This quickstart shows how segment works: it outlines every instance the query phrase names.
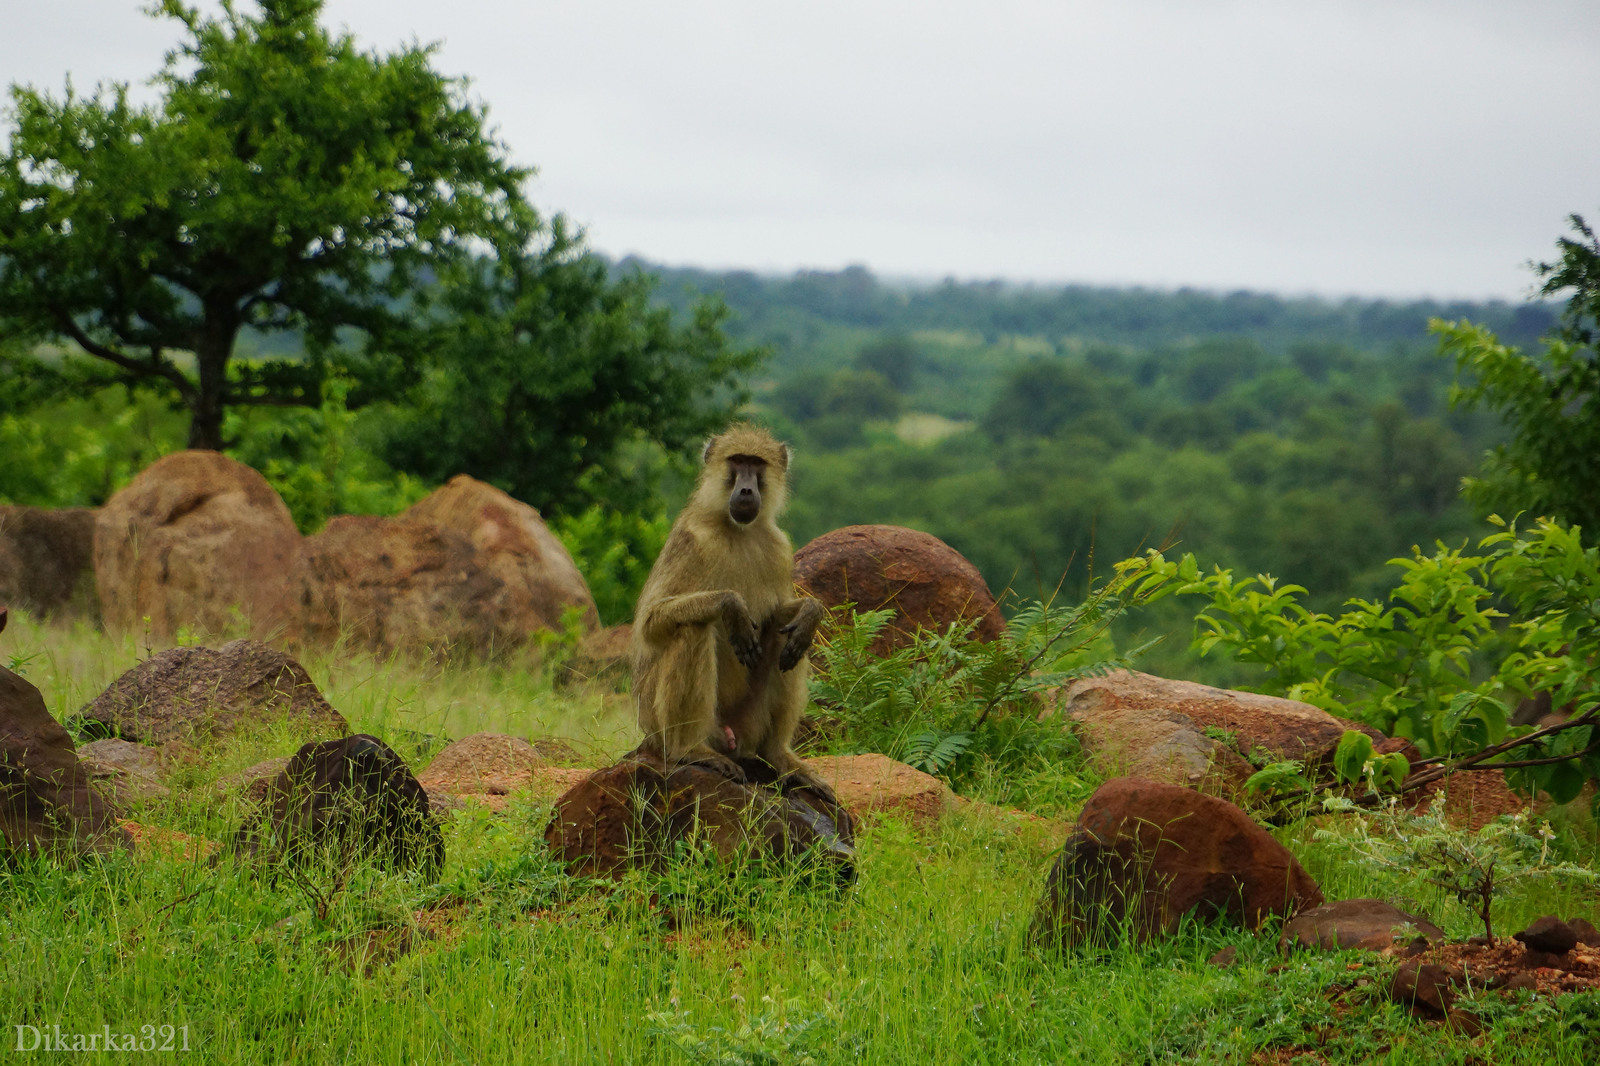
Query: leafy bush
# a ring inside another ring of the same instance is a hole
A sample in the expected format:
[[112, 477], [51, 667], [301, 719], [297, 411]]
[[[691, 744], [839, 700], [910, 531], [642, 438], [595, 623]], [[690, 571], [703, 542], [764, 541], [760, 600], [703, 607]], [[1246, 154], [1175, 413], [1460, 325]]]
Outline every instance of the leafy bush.
[[320, 407], [238, 411], [229, 413], [226, 424], [233, 457], [259, 470], [284, 500], [301, 532], [314, 533], [338, 514], [397, 514], [426, 495], [429, 485], [407, 474], [394, 472], [356, 438], [356, 414], [346, 406], [351, 381], [332, 377], [324, 385]]
[[641, 589], [670, 532], [671, 522], [665, 514], [651, 515], [623, 512], [596, 504], [576, 514], [558, 517], [552, 523], [553, 530], [569, 551], [593, 594], [603, 625], [616, 625], [630, 620]]
[[[1556, 836], [1547, 821], [1532, 826], [1526, 816], [1503, 816], [1475, 831], [1455, 826], [1444, 820], [1445, 797], [1441, 794], [1424, 814], [1413, 814], [1389, 805], [1354, 823], [1352, 833], [1318, 830], [1314, 838], [1346, 843], [1357, 862], [1376, 869], [1400, 872], [1444, 889], [1483, 923], [1485, 937], [1492, 943], [1494, 939], [1491, 908], [1494, 900], [1514, 882], [1538, 878], [1552, 878], [1591, 885], [1600, 878], [1593, 869], [1562, 860], [1551, 851]], [[1350, 801], [1337, 797], [1326, 802], [1329, 809], [1348, 809]]]
[[[1307, 590], [1262, 575], [1237, 580], [1221, 567], [1203, 576], [1192, 554], [1173, 563], [1152, 552], [1152, 572], [1181, 592], [1210, 599], [1197, 616], [1195, 646], [1204, 654], [1226, 651], [1238, 661], [1265, 667], [1255, 689], [1300, 700], [1413, 740], [1434, 768], [1405, 779], [1414, 788], [1470, 764], [1511, 769], [1515, 785], [1544, 790], [1558, 803], [1575, 799], [1586, 780], [1600, 778], [1600, 693], [1594, 684], [1594, 664], [1600, 661], [1600, 550], [1583, 546], [1579, 529], [1541, 518], [1528, 530], [1492, 515], [1499, 531], [1480, 540], [1478, 555], [1439, 544], [1434, 554], [1390, 560], [1403, 573], [1387, 602], [1352, 598], [1339, 616], [1310, 611], [1299, 601]], [[1510, 725], [1510, 703], [1537, 691], [1549, 692], [1553, 706], [1565, 708], [1566, 721], [1554, 726]], [[1371, 749], [1350, 738], [1340, 763], [1347, 778], [1366, 771]], [[1372, 768], [1397, 777], [1388, 765]], [[1517, 759], [1500, 758], [1517, 748]]]
[[1038, 694], [1076, 679], [1128, 665], [1136, 651], [1117, 655], [1107, 635], [1113, 622], [1134, 607], [1163, 594], [1155, 557], [1118, 563], [1114, 578], [1093, 587], [1084, 602], [1067, 607], [1039, 601], [1019, 608], [999, 638], [988, 642], [973, 638], [976, 620], [954, 625], [944, 632], [919, 629], [908, 644], [884, 656], [874, 652], [871, 644], [895, 614], [889, 610], [856, 613], [847, 607], [835, 611], [835, 623], [820, 639], [811, 692], [826, 730], [841, 736], [840, 749], [884, 753], [963, 787], [989, 765], [1017, 771], [1040, 759], [1058, 762], [1077, 753], [1076, 740], [1056, 721], [1040, 721]]

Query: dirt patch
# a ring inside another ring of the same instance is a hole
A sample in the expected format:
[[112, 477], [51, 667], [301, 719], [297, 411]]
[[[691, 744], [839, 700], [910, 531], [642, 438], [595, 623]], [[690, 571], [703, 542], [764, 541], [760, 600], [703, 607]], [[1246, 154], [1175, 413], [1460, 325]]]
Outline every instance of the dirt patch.
[[1546, 996], [1600, 988], [1600, 948], [1581, 945], [1561, 955], [1529, 950], [1521, 942], [1502, 936], [1492, 947], [1468, 942], [1442, 944], [1429, 948], [1416, 957], [1420, 960], [1442, 967], [1450, 977], [1452, 985], [1464, 990], [1486, 988], [1497, 991], [1515, 991], [1524, 989]]

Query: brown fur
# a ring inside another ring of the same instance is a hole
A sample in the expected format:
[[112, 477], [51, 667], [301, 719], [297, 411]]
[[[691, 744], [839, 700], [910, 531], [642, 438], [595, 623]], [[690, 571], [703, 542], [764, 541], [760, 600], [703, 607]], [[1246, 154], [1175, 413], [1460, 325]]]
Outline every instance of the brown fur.
[[[823, 609], [815, 600], [794, 596], [791, 543], [775, 523], [785, 501], [789, 449], [758, 427], [739, 423], [707, 443], [699, 485], [676, 521], [639, 598], [632, 637], [633, 691], [644, 739], [641, 747], [672, 763], [707, 765], [741, 781], [745, 777], [735, 759], [761, 758], [788, 780], [830, 793], [791, 752], [789, 744], [807, 699], [805, 654]], [[759, 514], [746, 525], [735, 521], [731, 513], [740, 471], [759, 471]]]

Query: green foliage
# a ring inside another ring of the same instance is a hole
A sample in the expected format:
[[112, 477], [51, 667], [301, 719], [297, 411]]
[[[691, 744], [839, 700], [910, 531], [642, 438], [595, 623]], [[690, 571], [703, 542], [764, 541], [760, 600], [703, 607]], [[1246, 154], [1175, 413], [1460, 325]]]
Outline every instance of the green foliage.
[[[234, 405], [320, 404], [320, 386], [331, 369], [343, 368], [370, 394], [391, 388], [400, 369], [392, 356], [360, 355], [335, 342], [344, 326], [379, 338], [404, 324], [400, 302], [424, 276], [450, 268], [481, 240], [516, 254], [542, 226], [520, 189], [529, 172], [506, 163], [502, 146], [484, 133], [484, 109], [466, 101], [462, 86], [431, 69], [431, 49], [415, 45], [388, 56], [361, 53], [348, 36], [332, 36], [318, 24], [321, 0], [259, 0], [257, 15], [243, 14], [228, 0], [214, 19], [173, 0], [161, 0], [151, 11], [180, 21], [186, 36], [156, 80], [161, 98], [151, 107], [131, 104], [125, 84], [56, 99], [30, 87], [11, 87], [14, 120], [0, 164], [0, 318], [25, 335], [62, 337], [80, 351], [63, 374], [151, 389], [192, 413], [190, 445], [221, 449], [223, 414]], [[231, 363], [235, 342], [246, 326], [262, 332], [305, 330], [313, 354], [309, 360], [268, 359], [247, 366]], [[174, 351], [193, 353], [193, 371]]]
[[760, 1005], [753, 1014], [744, 1013], [737, 1026], [695, 1026], [691, 1011], [662, 1010], [649, 1012], [647, 1032], [683, 1055], [689, 1062], [709, 1066], [813, 1066], [821, 1060], [807, 1049], [838, 1045], [838, 1028], [844, 1019], [840, 1005], [824, 997], [814, 1008], [802, 997], [786, 997], [780, 988], [760, 998]]
[[0, 399], [0, 475], [0, 504], [52, 507], [98, 506], [152, 461], [182, 446], [186, 427], [183, 418], [153, 396], [131, 392], [120, 387], [107, 387], [82, 395], [64, 395], [55, 399], [41, 399], [16, 413], [7, 413]]
[[595, 504], [574, 515], [558, 516], [550, 525], [569, 551], [593, 594], [602, 623], [608, 626], [630, 621], [641, 589], [670, 532], [671, 521], [664, 513], [648, 516]]
[[1466, 321], [1433, 321], [1442, 353], [1454, 357], [1458, 384], [1451, 392], [1451, 403], [1464, 407], [1483, 406], [1503, 416], [1513, 439], [1488, 453], [1483, 474], [1467, 482], [1467, 494], [1485, 510], [1530, 511], [1554, 515], [1595, 534], [1600, 528], [1600, 354], [1594, 324], [1600, 309], [1600, 241], [1580, 216], [1570, 218], [1579, 239], [1561, 238], [1561, 262], [1540, 264], [1546, 296], [1572, 290], [1559, 334], [1545, 338], [1542, 352], [1532, 353], [1501, 343], [1492, 330]]
[[[1340, 841], [1358, 862], [1408, 873], [1442, 889], [1472, 912], [1483, 925], [1484, 936], [1493, 941], [1492, 905], [1515, 883], [1535, 879], [1558, 879], [1574, 884], [1594, 884], [1600, 877], [1594, 870], [1573, 862], [1560, 860], [1551, 849], [1556, 837], [1548, 822], [1530, 825], [1526, 815], [1504, 815], [1475, 831], [1449, 824], [1444, 814], [1447, 796], [1439, 795], [1424, 814], [1413, 814], [1389, 805], [1338, 830], [1317, 830], [1316, 839]], [[1327, 800], [1328, 809], [1349, 809], [1348, 800]]]
[[1079, 604], [1064, 607], [1040, 601], [1020, 606], [1000, 637], [990, 642], [972, 638], [976, 620], [951, 625], [945, 633], [920, 629], [902, 646], [884, 655], [874, 651], [874, 642], [894, 617], [892, 609], [858, 613], [842, 607], [821, 642], [811, 690], [826, 731], [839, 733], [847, 750], [880, 752], [949, 779], [957, 788], [971, 783], [990, 766], [1001, 773], [1026, 769], [1036, 759], [1059, 761], [1075, 754], [1074, 741], [1058, 720], [1041, 719], [1037, 694], [1082, 676], [1094, 676], [1129, 662], [1133, 653], [1119, 655], [1105, 647], [1108, 628], [1125, 612], [1164, 594], [1148, 560], [1129, 560]]
[[896, 391], [903, 392], [913, 384], [920, 360], [916, 345], [910, 338], [902, 334], [889, 334], [872, 343], [863, 346], [856, 356], [854, 365], [859, 370], [877, 373], [887, 380]]
[[348, 409], [346, 398], [352, 383], [344, 377], [332, 377], [323, 385], [321, 406], [311, 409], [234, 411], [229, 417], [227, 432], [234, 441], [234, 457], [260, 471], [285, 502], [302, 533], [315, 533], [333, 516], [343, 514], [395, 515], [426, 495], [428, 487], [416, 478], [391, 470], [355, 439], [356, 415]]
[[1335, 750], [1333, 760], [1333, 768], [1337, 779], [1352, 784], [1368, 782], [1374, 791], [1396, 791], [1410, 772], [1409, 762], [1403, 754], [1396, 752], [1377, 755], [1373, 739], [1367, 734], [1354, 729], [1345, 732]]
[[[848, 895], [793, 889], [777, 878], [702, 877], [693, 869], [671, 885], [683, 904], [692, 885], [716, 905], [662, 908], [647, 877], [601, 882], [567, 876], [541, 843], [549, 803], [520, 792], [497, 814], [473, 803], [445, 818], [446, 866], [436, 883], [374, 870], [340, 894], [320, 923], [304, 895], [286, 885], [163, 851], [76, 865], [26, 854], [0, 866], [0, 895], [10, 951], [0, 952], [0, 987], [25, 1006], [18, 1023], [59, 1024], [64, 1033], [96, 1033], [135, 1018], [188, 1026], [196, 1060], [340, 1066], [360, 1061], [518, 1063], [717, 1061], [869, 1063], [1284, 1061], [1309, 1055], [1330, 1063], [1561, 1065], [1592, 1062], [1600, 1015], [1593, 994], [1480, 998], [1469, 1006], [1490, 1024], [1474, 1037], [1414, 1017], [1379, 994], [1394, 962], [1367, 955], [1280, 952], [1273, 934], [1185, 923], [1173, 937], [1104, 954], [1045, 955], [1030, 948], [1026, 928], [1060, 830], [972, 805], [950, 812], [938, 825], [915, 829], [891, 813], [866, 823], [857, 834], [859, 880]], [[446, 665], [313, 655], [304, 665], [355, 730], [389, 738], [402, 727], [439, 736], [491, 731], [593, 742], [594, 766], [626, 752], [637, 737], [623, 701], [553, 691], [530, 665]], [[0, 647], [39, 656], [28, 673], [58, 717], [80, 707], [144, 653], [89, 626], [70, 628], [14, 617]], [[229, 837], [244, 811], [216, 800], [216, 781], [294, 746], [277, 735], [233, 739], [171, 769], [172, 797], [141, 809], [140, 824], [219, 842]], [[1431, 898], [1441, 892], [1409, 870], [1353, 864], [1343, 840], [1308, 842], [1304, 826], [1282, 836], [1331, 898]], [[1495, 925], [1592, 911], [1592, 888], [1539, 876], [1510, 883], [1495, 902]], [[1553, 860], [1593, 863], [1592, 850], [1569, 852], [1552, 840]], [[1237, 965], [1219, 968], [1206, 960], [1224, 946], [1237, 951]], [[420, 772], [427, 762], [419, 747], [396, 745]]]
[[613, 279], [601, 259], [585, 253], [558, 223], [546, 250], [447, 278], [439, 298], [446, 313], [420, 341], [435, 367], [394, 413], [379, 448], [390, 465], [435, 482], [462, 471], [496, 485], [549, 515], [574, 513], [596, 502], [635, 510], [655, 504], [652, 469], [622, 462], [631, 449], [652, 445], [672, 455], [683, 453], [726, 425], [747, 397], [742, 378], [761, 362], [763, 350], [730, 348], [721, 329], [727, 309], [711, 298], [697, 304], [684, 324], [667, 308], [650, 305], [654, 279], [635, 270]]
[[1118, 392], [1113, 383], [1088, 367], [1057, 358], [1042, 358], [1023, 364], [1006, 375], [999, 392], [981, 421], [982, 428], [991, 438], [1000, 441], [1016, 436], [1054, 436], [1069, 428], [1078, 431], [1123, 431], [1115, 418], [1106, 419], [1106, 409], [1113, 404]]
[[[1499, 760], [1522, 786], [1541, 789], [1559, 803], [1573, 799], [1586, 780], [1600, 778], [1600, 694], [1593, 685], [1592, 665], [1600, 654], [1600, 549], [1584, 547], [1578, 530], [1543, 518], [1525, 531], [1494, 516], [1499, 531], [1480, 540], [1478, 555], [1439, 545], [1435, 553], [1390, 561], [1402, 573], [1386, 602], [1352, 599], [1338, 617], [1310, 610], [1299, 601], [1305, 590], [1262, 575], [1237, 580], [1221, 567], [1203, 576], [1191, 554], [1175, 563], [1151, 552], [1153, 574], [1185, 593], [1209, 599], [1197, 616], [1195, 645], [1203, 655], [1226, 651], [1238, 662], [1261, 665], [1266, 671], [1253, 687], [1268, 693], [1301, 699], [1341, 716], [1358, 718], [1393, 735], [1409, 737], [1434, 761], [1484, 761], [1516, 748], [1516, 758]], [[1406, 773], [1397, 760], [1373, 758], [1371, 742], [1347, 733], [1334, 762], [1340, 778], [1392, 785]], [[1508, 705], [1534, 691], [1549, 691], [1554, 706], [1567, 706], [1567, 724], [1557, 729], [1509, 725]]]

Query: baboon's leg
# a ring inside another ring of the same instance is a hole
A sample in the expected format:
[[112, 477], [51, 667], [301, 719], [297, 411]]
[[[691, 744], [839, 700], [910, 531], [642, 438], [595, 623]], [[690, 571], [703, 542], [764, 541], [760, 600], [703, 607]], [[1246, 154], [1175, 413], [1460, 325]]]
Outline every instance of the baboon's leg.
[[789, 745], [807, 702], [807, 680], [810, 665], [803, 662], [800, 667], [773, 675], [767, 692], [771, 718], [769, 729], [760, 747], [760, 756], [779, 773], [782, 784], [789, 787], [809, 787], [830, 802], [838, 802], [833, 790], [793, 753]]
[[654, 734], [646, 737], [645, 747], [658, 751], [668, 763], [702, 765], [740, 781], [745, 777], [734, 761], [713, 749], [708, 742], [717, 728], [716, 715], [717, 672], [716, 649], [717, 635], [712, 625], [681, 625], [654, 663], [652, 690], [641, 695], [651, 701]]

